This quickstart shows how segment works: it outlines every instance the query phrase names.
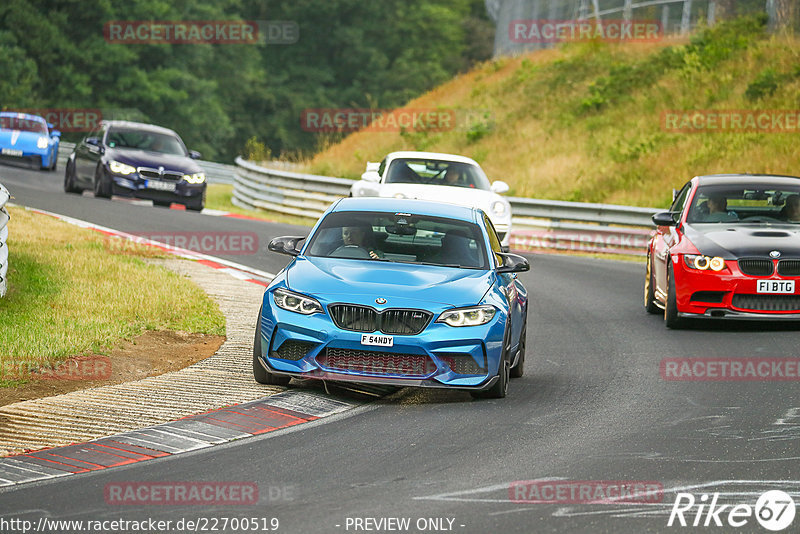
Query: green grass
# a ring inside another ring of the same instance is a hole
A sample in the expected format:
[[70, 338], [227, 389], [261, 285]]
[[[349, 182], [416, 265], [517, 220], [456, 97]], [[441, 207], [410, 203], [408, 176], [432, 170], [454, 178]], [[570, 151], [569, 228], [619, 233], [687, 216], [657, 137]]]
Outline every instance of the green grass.
[[479, 161], [491, 179], [508, 181], [513, 196], [662, 207], [670, 204], [671, 190], [695, 175], [728, 172], [798, 174], [800, 159], [795, 133], [737, 133], [721, 131], [698, 133], [673, 133], [662, 128], [662, 112], [676, 110], [797, 110], [800, 105], [800, 39], [788, 36], [769, 36], [763, 16], [730, 21], [699, 32], [691, 38], [644, 44], [573, 43], [554, 49], [488, 62], [409, 103], [407, 107], [471, 111], [471, 122], [448, 132], [358, 132], [329, 147], [305, 164], [306, 172], [356, 178], [363, 172], [366, 161], [380, 161], [386, 153], [396, 150], [425, 150], [463, 154]]
[[0, 374], [0, 387], [20, 384], [20, 377], [13, 375], [20, 369], [52, 365], [68, 357], [88, 353], [106, 353], [123, 339], [131, 339], [147, 330], [170, 330], [219, 335], [225, 335], [225, 319], [215, 302], [199, 287], [177, 274], [161, 267], [145, 263], [134, 249], [119, 250], [110, 246], [100, 234], [17, 208], [12, 208], [9, 229], [9, 290], [5, 298], [0, 299]]

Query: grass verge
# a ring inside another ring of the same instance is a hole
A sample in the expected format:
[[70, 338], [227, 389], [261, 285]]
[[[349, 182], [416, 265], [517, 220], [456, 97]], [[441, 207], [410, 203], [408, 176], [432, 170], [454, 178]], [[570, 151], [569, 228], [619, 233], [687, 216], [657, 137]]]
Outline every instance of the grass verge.
[[207, 186], [206, 201], [206, 207], [212, 209], [224, 211], [239, 215], [260, 219], [265, 221], [311, 227], [316, 222], [312, 219], [272, 212], [249, 210], [235, 205], [231, 202], [233, 186], [225, 184], [210, 184]]
[[144, 262], [139, 249], [110, 246], [100, 234], [18, 208], [12, 208], [9, 226], [9, 292], [0, 302], [0, 387], [16, 386], [26, 381], [25, 370], [56, 367], [58, 362], [75, 355], [104, 353], [124, 339], [129, 340], [147, 330], [167, 330], [218, 335], [225, 335], [225, 320], [217, 305], [202, 289], [175, 273]]

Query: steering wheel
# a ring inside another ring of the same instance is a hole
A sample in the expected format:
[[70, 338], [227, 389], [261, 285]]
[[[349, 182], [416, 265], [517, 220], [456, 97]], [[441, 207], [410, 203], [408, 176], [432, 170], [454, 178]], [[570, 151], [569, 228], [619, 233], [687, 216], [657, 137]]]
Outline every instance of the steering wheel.
[[370, 258], [369, 252], [364, 248], [358, 245], [341, 245], [330, 253], [330, 257], [355, 259], [366, 259]]

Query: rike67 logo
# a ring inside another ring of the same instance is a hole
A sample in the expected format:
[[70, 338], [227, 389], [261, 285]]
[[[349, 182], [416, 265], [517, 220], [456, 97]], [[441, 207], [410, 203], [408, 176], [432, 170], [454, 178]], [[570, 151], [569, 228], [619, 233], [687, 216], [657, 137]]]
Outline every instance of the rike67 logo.
[[744, 526], [751, 522], [753, 518], [765, 529], [776, 532], [784, 530], [791, 525], [795, 517], [795, 503], [791, 496], [785, 492], [778, 490], [771, 490], [760, 495], [754, 506], [747, 504], [729, 504], [717, 505], [720, 493], [714, 493], [710, 501], [708, 493], [700, 496], [699, 503], [692, 493], [678, 493], [670, 514], [667, 526], [677, 525], [684, 527], [690, 525], [695, 527], [726, 526], [737, 528]]

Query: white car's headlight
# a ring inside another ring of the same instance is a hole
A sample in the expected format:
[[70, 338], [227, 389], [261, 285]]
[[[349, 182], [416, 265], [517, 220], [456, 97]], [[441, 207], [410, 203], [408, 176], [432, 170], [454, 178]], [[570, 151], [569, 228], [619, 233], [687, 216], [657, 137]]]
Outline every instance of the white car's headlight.
[[116, 161], [109, 161], [109, 170], [116, 174], [124, 175], [128, 175], [132, 174], [136, 172], [136, 168], [130, 165]]
[[453, 327], [474, 326], [482, 325], [488, 323], [494, 316], [497, 310], [492, 306], [486, 305], [472, 307], [460, 308], [449, 310], [442, 313], [439, 317], [436, 322], [443, 322]]
[[497, 200], [492, 203], [492, 207], [491, 208], [493, 213], [499, 216], [505, 215], [506, 211], [506, 206], [504, 202]]
[[322, 313], [323, 309], [318, 301], [310, 297], [284, 289], [280, 288], [274, 291], [273, 296], [274, 301], [277, 306], [283, 309], [294, 312], [309, 315], [316, 313]]
[[404, 199], [407, 197], [402, 193], [395, 193], [393, 196], [394, 198], [399, 199]]
[[189, 183], [195, 184], [199, 184], [205, 182], [205, 174], [201, 172], [202, 173], [184, 174], [183, 179]]
[[44, 149], [48, 147], [49, 142], [47, 137], [39, 137], [37, 140], [37, 147], [40, 149]]

